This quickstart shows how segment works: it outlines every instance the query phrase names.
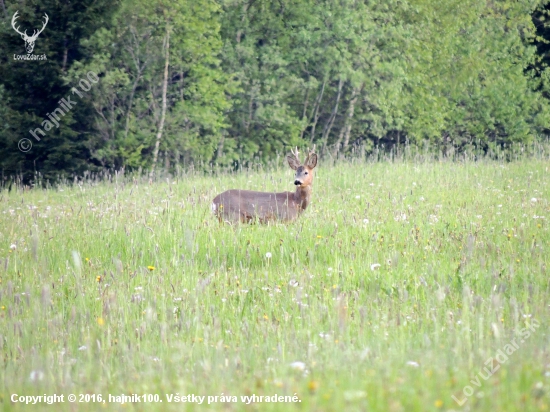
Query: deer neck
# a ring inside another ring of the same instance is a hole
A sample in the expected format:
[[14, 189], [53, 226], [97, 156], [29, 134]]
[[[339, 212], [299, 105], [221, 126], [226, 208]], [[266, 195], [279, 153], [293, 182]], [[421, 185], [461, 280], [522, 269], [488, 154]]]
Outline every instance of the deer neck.
[[309, 185], [304, 187], [302, 186], [298, 186], [294, 194], [294, 199], [296, 203], [299, 207], [299, 212], [300, 212], [306, 209], [310, 201], [312, 189]]

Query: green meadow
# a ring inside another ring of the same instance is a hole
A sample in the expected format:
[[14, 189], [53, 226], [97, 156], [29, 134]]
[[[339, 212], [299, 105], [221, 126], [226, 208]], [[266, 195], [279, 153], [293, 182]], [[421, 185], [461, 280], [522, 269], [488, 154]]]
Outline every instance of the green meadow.
[[[550, 358], [548, 327], [550, 320], [549, 239], [549, 154], [541, 148], [538, 153], [507, 160], [463, 158], [452, 160], [418, 156], [332, 162], [321, 157], [317, 166], [310, 207], [293, 224], [247, 225], [220, 225], [209, 210], [215, 194], [233, 188], [268, 191], [293, 190], [293, 173], [280, 156], [272, 167], [202, 173], [189, 171], [154, 177], [117, 174], [87, 178], [44, 188], [6, 187], [0, 192], [0, 406], [5, 411], [47, 410], [332, 411], [488, 411], [549, 410]], [[35, 403], [30, 396], [64, 395], [62, 404]]]

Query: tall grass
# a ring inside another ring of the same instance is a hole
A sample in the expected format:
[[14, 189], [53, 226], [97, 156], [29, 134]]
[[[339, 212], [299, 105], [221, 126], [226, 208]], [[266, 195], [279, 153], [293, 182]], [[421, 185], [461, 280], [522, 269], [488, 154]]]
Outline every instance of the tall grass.
[[[66, 394], [64, 404], [40, 405], [39, 409], [72, 410], [102, 409], [149, 410], [378, 410], [382, 411], [471, 410], [546, 410], [549, 404], [550, 364], [548, 347], [549, 299], [548, 254], [549, 176], [547, 151], [540, 150], [531, 156], [519, 155], [512, 161], [464, 156], [456, 162], [425, 154], [377, 155], [366, 161], [319, 161], [311, 206], [294, 224], [220, 226], [209, 210], [214, 195], [229, 188], [271, 191], [291, 190], [292, 171], [280, 164], [268, 169], [254, 167], [234, 172], [195, 173], [187, 171], [150, 180], [144, 176], [113, 175], [103, 179], [89, 178], [38, 190], [15, 185], [0, 192], [0, 302], [1, 404], [4, 410], [23, 410], [31, 407], [10, 401], [12, 395]], [[159, 394], [162, 403], [68, 404], [66, 396], [70, 394]], [[169, 403], [165, 394], [236, 395], [238, 402]], [[243, 404], [240, 395], [297, 395], [300, 402]], [[518, 348], [501, 365], [494, 356], [515, 338]], [[488, 365], [498, 370], [486, 380], [475, 377]], [[524, 328], [538, 324], [527, 339]], [[451, 396], [467, 401], [460, 407]]]

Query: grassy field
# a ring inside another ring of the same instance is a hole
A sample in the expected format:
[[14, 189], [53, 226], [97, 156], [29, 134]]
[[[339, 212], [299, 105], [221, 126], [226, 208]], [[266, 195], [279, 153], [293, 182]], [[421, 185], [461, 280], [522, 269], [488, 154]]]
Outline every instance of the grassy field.
[[[549, 161], [540, 157], [513, 161], [344, 162], [331, 165], [319, 159], [311, 206], [294, 224], [220, 226], [209, 210], [214, 195], [229, 188], [274, 191], [292, 190], [292, 171], [282, 164], [272, 171], [253, 170], [207, 176], [190, 173], [149, 183], [149, 179], [115, 176], [104, 182], [89, 181], [47, 189], [25, 190], [19, 187], [0, 192], [0, 296], [1, 410], [116, 410], [331, 411], [548, 410], [550, 403], [550, 356], [548, 326], [550, 321], [549, 244]], [[64, 403], [26, 405], [24, 396], [64, 395]], [[118, 403], [108, 395], [140, 395], [141, 402]], [[78, 396], [75, 404], [68, 401], [69, 393]]]

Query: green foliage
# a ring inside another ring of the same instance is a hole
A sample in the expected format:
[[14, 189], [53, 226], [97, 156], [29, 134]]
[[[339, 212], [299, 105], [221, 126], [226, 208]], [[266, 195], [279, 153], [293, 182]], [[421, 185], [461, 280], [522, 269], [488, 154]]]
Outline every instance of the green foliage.
[[[117, 1], [97, 1], [90, 7], [87, 1], [74, 1], [62, 4], [57, 1], [41, 1], [29, 1], [22, 4], [6, 4], [6, 15], [2, 14], [0, 25], [0, 88], [2, 95], [0, 103], [0, 123], [2, 127], [2, 135], [0, 139], [0, 166], [5, 176], [21, 174], [26, 180], [33, 176], [34, 171], [38, 171], [48, 178], [55, 178], [59, 172], [81, 173], [94, 167], [89, 161], [89, 146], [92, 140], [94, 115], [91, 100], [84, 98], [79, 100], [77, 104], [61, 118], [59, 126], [48, 132], [38, 142], [28, 131], [45, 127], [40, 124], [59, 106], [59, 100], [71, 95], [70, 88], [75, 85], [64, 83], [63, 74], [77, 62], [85, 61], [89, 56], [80, 46], [80, 40], [89, 37], [104, 24], [104, 16], [110, 15], [117, 6]], [[17, 22], [21, 29], [29, 34], [42, 26], [45, 12], [49, 17], [49, 22], [35, 43], [34, 54], [45, 54], [48, 60], [34, 61], [14, 60], [14, 55], [26, 54], [23, 41], [11, 26], [12, 17], [17, 10], [19, 16]], [[18, 141], [23, 138], [30, 139], [33, 145], [32, 151], [25, 153], [18, 150]]]
[[[432, 15], [426, 11], [434, 6], [419, 2], [420, 14], [427, 17], [422, 20], [419, 41], [412, 46], [411, 54], [420, 57], [420, 63], [413, 72], [420, 86], [413, 89], [413, 103], [419, 114], [410, 119], [411, 135], [417, 139], [431, 137], [437, 143], [443, 135], [454, 144], [459, 146], [478, 141], [483, 145], [493, 141], [500, 144], [516, 141], [526, 142], [542, 131], [541, 125], [550, 122], [548, 101], [539, 99], [525, 71], [535, 59], [535, 49], [526, 43], [534, 31], [529, 16], [530, 10], [518, 3], [499, 3], [488, 5], [473, 1], [469, 2], [444, 2]], [[429, 117], [430, 112], [437, 113], [435, 118], [440, 120], [432, 125], [431, 133], [426, 133], [427, 127], [421, 119]], [[424, 46], [429, 42], [436, 43], [430, 49]]]
[[101, 85], [94, 90], [94, 105], [97, 112], [97, 127], [101, 137], [97, 142], [93, 155], [103, 164], [115, 167], [148, 167], [152, 160], [150, 155], [159, 126], [164, 59], [165, 33], [170, 30], [170, 57], [168, 99], [168, 114], [160, 150], [172, 152], [185, 160], [211, 159], [220, 140], [221, 130], [225, 125], [224, 112], [229, 106], [224, 93], [233, 87], [229, 78], [220, 68], [218, 55], [221, 44], [219, 33], [219, 7], [211, 1], [191, 1], [184, 0], [171, 3], [143, 1], [125, 3], [113, 17], [113, 30], [100, 30], [82, 45], [88, 50], [100, 50], [88, 64], [76, 66], [73, 72], [69, 73], [69, 78], [77, 78], [91, 69], [101, 74]]
[[[394, 144], [397, 138], [421, 144], [428, 139], [433, 143], [463, 147], [473, 144], [483, 147], [529, 141], [540, 134], [550, 122], [548, 100], [540, 98], [535, 84], [526, 71], [535, 60], [534, 28], [529, 15], [543, 3], [523, 2], [500, 2], [496, 4], [456, 1], [365, 2], [343, 1], [337, 3], [319, 1], [281, 2], [267, 1], [224, 3], [227, 17], [222, 25], [225, 42], [224, 61], [241, 79], [242, 90], [235, 100], [235, 109], [230, 117], [232, 128], [230, 134], [240, 136], [241, 144], [254, 153], [274, 139], [285, 145], [294, 144], [290, 136], [283, 140], [267, 127], [267, 119], [261, 116], [266, 107], [289, 108], [282, 119], [289, 125], [301, 125], [301, 138], [335, 148], [334, 152], [348, 149], [347, 141], [364, 144], [369, 141]], [[358, 104], [351, 103], [358, 94]], [[346, 128], [352, 131], [345, 139]]]
[[[292, 146], [317, 145], [323, 156], [347, 155], [358, 147], [392, 146], [404, 143], [463, 151], [474, 149], [491, 150], [518, 142], [527, 143], [548, 134], [550, 121], [550, 70], [548, 66], [548, 0], [481, 2], [474, 0], [364, 0], [217, 0], [138, 1], [122, 0], [118, 3], [85, 5], [78, 2], [66, 7], [51, 3], [21, 7], [21, 20], [38, 22], [43, 10], [52, 14], [48, 28], [37, 44], [52, 57], [46, 62], [16, 62], [9, 59], [0, 70], [4, 98], [0, 105], [3, 138], [0, 145], [2, 167], [10, 174], [17, 170], [80, 171], [90, 167], [143, 169], [151, 166], [162, 117], [164, 70], [168, 59], [166, 115], [159, 141], [165, 168], [176, 163], [229, 166], [273, 159]], [[102, 78], [46, 141], [39, 141], [30, 153], [20, 154], [15, 144], [56, 107], [58, 100], [91, 70]], [[4, 56], [22, 48], [22, 42], [11, 28], [7, 14], [0, 29]]]
[[[536, 60], [531, 73], [535, 82], [536, 88], [546, 99], [550, 99], [550, 1], [545, 6], [537, 9], [533, 15], [533, 20], [536, 30], [534, 39], [537, 49], [537, 53]], [[550, 129], [548, 123], [540, 125], [545, 128], [547, 133]]]

